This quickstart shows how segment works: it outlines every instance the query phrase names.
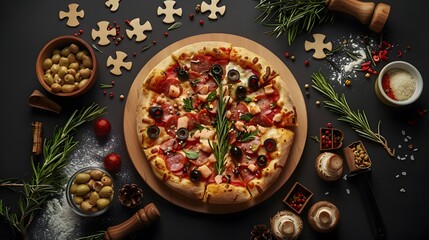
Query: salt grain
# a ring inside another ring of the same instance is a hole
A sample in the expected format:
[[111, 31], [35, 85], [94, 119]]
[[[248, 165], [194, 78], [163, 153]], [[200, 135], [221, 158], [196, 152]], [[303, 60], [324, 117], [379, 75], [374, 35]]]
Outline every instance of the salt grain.
[[403, 187], [402, 189], [401, 187], [400, 192], [405, 193], [406, 191]]
[[349, 194], [350, 194], [350, 189], [346, 189], [346, 193]]
[[407, 174], [404, 170], [401, 174], [404, 176], [408, 175]]
[[329, 192], [325, 192], [325, 196], [329, 195]]
[[344, 180], [347, 180], [347, 175], [346, 173], [343, 177]]
[[411, 155], [410, 158], [410, 160], [414, 161], [415, 159], [414, 160], [414, 155]]

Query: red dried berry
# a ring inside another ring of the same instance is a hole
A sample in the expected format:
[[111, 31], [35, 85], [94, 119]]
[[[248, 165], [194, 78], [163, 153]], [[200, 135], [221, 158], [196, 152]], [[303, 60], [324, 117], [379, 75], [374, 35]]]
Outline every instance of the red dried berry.
[[305, 66], [309, 66], [310, 65], [310, 61], [309, 60], [305, 60], [304, 63]]
[[287, 50], [284, 54], [284, 55], [288, 60], [290, 58], [290, 54]]
[[199, 24], [202, 25], [204, 25], [204, 20], [199, 20]]
[[192, 14], [189, 14], [189, 18], [190, 20], [194, 20], [194, 14], [190, 13]]
[[164, 32], [164, 36], [167, 37], [168, 37], [168, 32]]

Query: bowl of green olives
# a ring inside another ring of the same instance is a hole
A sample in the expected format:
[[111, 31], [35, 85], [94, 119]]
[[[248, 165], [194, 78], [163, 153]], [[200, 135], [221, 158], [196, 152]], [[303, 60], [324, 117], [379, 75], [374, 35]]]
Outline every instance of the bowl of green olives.
[[85, 167], [74, 173], [69, 179], [66, 186], [66, 194], [67, 202], [75, 213], [81, 216], [88, 217], [98, 216], [105, 212], [110, 208], [115, 192], [115, 182], [111, 175], [104, 169], [97, 167]]
[[97, 62], [95, 53], [92, 47], [85, 41], [78, 37], [70, 35], [63, 36], [60, 36], [48, 42], [41, 50], [36, 61], [36, 74], [39, 82], [47, 91], [55, 95], [67, 97], [78, 96], [88, 91], [95, 83], [97, 75]]

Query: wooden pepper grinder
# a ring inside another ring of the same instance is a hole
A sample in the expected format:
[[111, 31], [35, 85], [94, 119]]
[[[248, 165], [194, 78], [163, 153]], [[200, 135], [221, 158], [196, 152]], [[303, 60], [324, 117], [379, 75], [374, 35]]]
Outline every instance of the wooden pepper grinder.
[[130, 233], [142, 228], [150, 225], [159, 219], [161, 215], [158, 210], [154, 203], [150, 203], [141, 209], [137, 212], [130, 218], [124, 222], [115, 226], [109, 227], [105, 233], [104, 239], [109, 240], [116, 240], [123, 239], [129, 235]]
[[356, 18], [362, 23], [369, 26], [369, 29], [377, 33], [381, 32], [388, 18], [390, 11], [390, 5], [382, 3], [375, 4], [374, 2], [364, 2], [357, 0], [326, 0], [326, 4], [329, 10], [341, 12], [354, 16]]

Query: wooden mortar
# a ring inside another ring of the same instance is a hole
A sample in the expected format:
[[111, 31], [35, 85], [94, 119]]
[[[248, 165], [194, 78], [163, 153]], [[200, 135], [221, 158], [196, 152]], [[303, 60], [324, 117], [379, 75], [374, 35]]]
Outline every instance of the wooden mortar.
[[387, 21], [390, 11], [390, 5], [382, 3], [375, 4], [374, 2], [364, 2], [357, 0], [326, 0], [326, 4], [329, 10], [336, 11], [348, 14], [358, 19], [362, 23], [369, 26], [369, 29], [377, 33], [381, 32], [384, 26]]

